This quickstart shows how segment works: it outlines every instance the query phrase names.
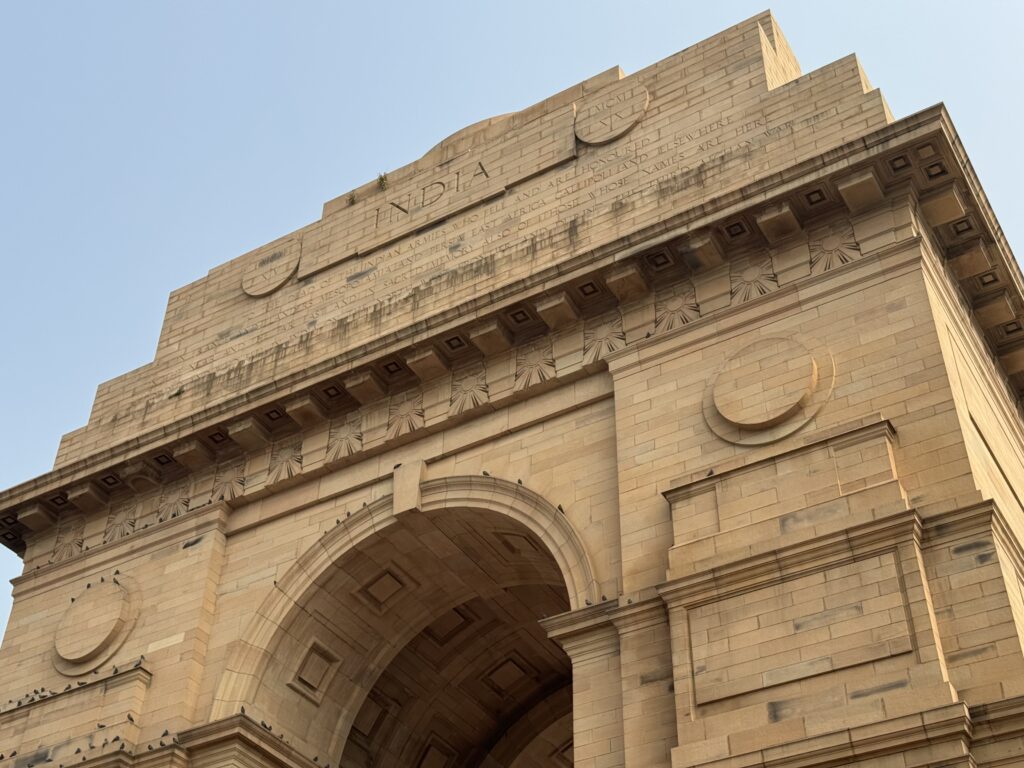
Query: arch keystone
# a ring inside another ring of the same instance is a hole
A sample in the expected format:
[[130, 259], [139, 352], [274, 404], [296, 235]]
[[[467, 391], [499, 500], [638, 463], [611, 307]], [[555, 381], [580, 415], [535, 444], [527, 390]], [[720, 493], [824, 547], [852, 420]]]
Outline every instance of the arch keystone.
[[422, 501], [421, 490], [421, 483], [425, 477], [426, 463], [420, 460], [398, 464], [393, 473], [393, 514], [397, 516], [403, 513], [420, 510]]

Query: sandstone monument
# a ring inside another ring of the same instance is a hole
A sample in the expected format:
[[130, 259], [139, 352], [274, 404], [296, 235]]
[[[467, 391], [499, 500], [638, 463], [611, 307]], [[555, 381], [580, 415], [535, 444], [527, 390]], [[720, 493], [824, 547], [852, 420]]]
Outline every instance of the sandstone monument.
[[943, 106], [895, 120], [853, 56], [804, 75], [772, 16], [766, 12], [630, 76], [614, 67], [524, 110], [477, 123], [444, 140], [418, 160], [325, 203], [321, 218], [171, 293], [154, 361], [100, 386], [87, 425], [64, 436], [53, 471], [0, 493], [0, 540], [24, 559], [0, 656], [0, 768], [91, 766], [335, 768], [682, 768], [1024, 765], [1024, 429], [1024, 305], [1021, 274]]

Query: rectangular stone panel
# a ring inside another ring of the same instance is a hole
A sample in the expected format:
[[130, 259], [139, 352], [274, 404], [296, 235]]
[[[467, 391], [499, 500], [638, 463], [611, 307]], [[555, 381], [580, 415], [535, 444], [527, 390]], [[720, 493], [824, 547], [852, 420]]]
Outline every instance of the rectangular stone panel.
[[695, 607], [689, 613], [696, 702], [702, 704], [912, 651], [906, 600], [900, 585], [896, 557], [891, 551]]
[[761, 552], [770, 541], [776, 546], [805, 539], [866, 522], [894, 510], [906, 508], [905, 493], [899, 481], [892, 449], [893, 432], [888, 422], [874, 420], [865, 425], [848, 426], [808, 440], [806, 446], [751, 463], [726, 466], [713, 475], [691, 479], [664, 493], [671, 506], [674, 545], [670, 553], [670, 573], [677, 575], [698, 571]]

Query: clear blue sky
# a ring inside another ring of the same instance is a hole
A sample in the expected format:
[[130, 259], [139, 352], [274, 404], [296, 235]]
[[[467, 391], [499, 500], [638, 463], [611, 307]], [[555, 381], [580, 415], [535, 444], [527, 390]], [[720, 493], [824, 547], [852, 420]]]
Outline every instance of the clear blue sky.
[[[4, 405], [0, 446], [0, 487], [8, 487], [49, 470], [61, 434], [86, 423], [96, 384], [152, 360], [168, 292], [205, 274], [208, 269], [318, 218], [323, 202], [417, 157], [448, 134], [481, 118], [522, 108], [615, 64], [633, 72], [765, 9], [766, 0], [700, 3], [627, 1], [403, 2], [380, 3], [227, 1], [5, 1], [0, 4], [0, 226], [4, 288], [0, 309], [0, 400]], [[781, 0], [771, 6], [806, 72], [854, 51], [899, 118], [944, 100], [1012, 245], [1024, 254], [1024, 196], [1015, 187], [1024, 177], [1019, 141], [1024, 91], [1021, 56], [1024, 4], [1009, 1], [815, 2]], [[0, 547], [0, 632], [10, 609], [8, 580], [20, 571], [19, 560]]]

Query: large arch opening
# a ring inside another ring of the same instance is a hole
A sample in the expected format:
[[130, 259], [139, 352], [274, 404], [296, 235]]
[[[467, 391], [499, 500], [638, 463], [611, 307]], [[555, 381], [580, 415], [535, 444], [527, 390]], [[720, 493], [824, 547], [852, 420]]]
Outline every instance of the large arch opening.
[[259, 610], [222, 679], [214, 712], [237, 712], [242, 704], [317, 763], [348, 768], [413, 767], [562, 768], [572, 765], [572, 674], [569, 659], [541, 628], [538, 620], [581, 606], [595, 587], [590, 564], [577, 535], [554, 507], [522, 487], [489, 478], [452, 478], [424, 482], [419, 506], [396, 516], [390, 497], [347, 516], [312, 549], [303, 554]]
[[445, 511], [408, 514], [338, 566], [369, 575], [360, 592], [367, 604], [366, 621], [406, 624], [410, 637], [381, 667], [356, 712], [339, 762], [343, 768], [488, 766], [503, 767], [571, 765], [571, 666], [564, 652], [544, 634], [538, 620], [569, 610], [568, 592], [556, 564], [537, 537], [520, 524], [491, 513]]

